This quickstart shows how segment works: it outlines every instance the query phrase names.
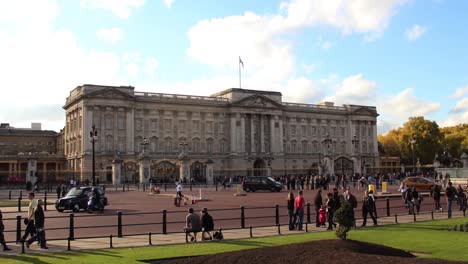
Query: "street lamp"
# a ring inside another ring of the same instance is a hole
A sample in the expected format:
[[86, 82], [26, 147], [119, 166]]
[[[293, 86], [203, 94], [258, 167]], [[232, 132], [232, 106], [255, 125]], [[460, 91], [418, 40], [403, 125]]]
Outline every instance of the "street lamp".
[[352, 141], [352, 143], [355, 148], [355, 152], [357, 152], [358, 153], [359, 165], [360, 172], [362, 175], [362, 168], [361, 157], [360, 152], [358, 152], [359, 146], [359, 140], [356, 135], [354, 135]]
[[416, 138], [417, 137], [413, 136], [413, 139], [410, 141], [412, 150], [412, 154], [413, 168], [413, 175], [415, 172], [415, 149], [414, 145], [416, 144]]
[[90, 137], [92, 145], [92, 184], [94, 187], [96, 182], [95, 179], [95, 142], [97, 141], [98, 137], [98, 132], [93, 124], [92, 129], [90, 132]]

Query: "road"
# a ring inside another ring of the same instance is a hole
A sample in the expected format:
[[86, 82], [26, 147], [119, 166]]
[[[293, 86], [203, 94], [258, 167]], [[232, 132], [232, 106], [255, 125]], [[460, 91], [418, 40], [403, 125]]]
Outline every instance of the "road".
[[[216, 227], [225, 229], [240, 228], [241, 224], [241, 206], [245, 206], [245, 227], [275, 225], [276, 204], [280, 205], [280, 224], [288, 224], [286, 202], [288, 191], [283, 191], [279, 193], [263, 192], [249, 193], [245, 196], [234, 196], [235, 189], [227, 190], [202, 189], [202, 197], [209, 200], [178, 207], [174, 206], [172, 192], [168, 192], [161, 195], [150, 195], [142, 190], [128, 191], [108, 191], [107, 194], [110, 204], [103, 213], [89, 214], [85, 212], [78, 212], [74, 214], [74, 234], [75, 238], [117, 235], [118, 211], [122, 212], [122, 235], [154, 233], [162, 233], [163, 210], [167, 210], [167, 232], [180, 232], [183, 227], [188, 208], [192, 207], [198, 212], [207, 207], [215, 220]], [[64, 239], [69, 236], [70, 212], [58, 213], [53, 206], [49, 205], [46, 214], [47, 239]], [[24, 217], [27, 213], [4, 212], [4, 221], [6, 228], [5, 236], [8, 241], [16, 241], [16, 214]], [[400, 196], [390, 198], [390, 215], [408, 213]], [[313, 200], [317, 190], [304, 190], [304, 197], [307, 203], [311, 203], [311, 221], [315, 220]], [[433, 207], [433, 200], [428, 196], [422, 203], [421, 211], [431, 211]], [[386, 199], [379, 199], [377, 203], [378, 215], [386, 215]], [[199, 197], [199, 189], [193, 189], [193, 192], [186, 190], [185, 195]], [[363, 194], [362, 190], [352, 190], [359, 202]], [[398, 193], [395, 186], [390, 186], [389, 190], [394, 194]], [[355, 216], [360, 217], [361, 202]], [[326, 190], [322, 194], [325, 202]]]

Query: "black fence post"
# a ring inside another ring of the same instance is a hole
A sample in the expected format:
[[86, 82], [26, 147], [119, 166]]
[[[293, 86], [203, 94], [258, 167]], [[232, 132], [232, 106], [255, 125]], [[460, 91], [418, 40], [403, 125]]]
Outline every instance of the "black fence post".
[[143, 184], [143, 192], [146, 192], [146, 184]]
[[243, 206], [241, 206], [241, 227], [242, 229], [245, 228], [245, 207]]
[[275, 223], [276, 225], [280, 224], [279, 215], [279, 205], [275, 205]]
[[120, 211], [117, 212], [118, 217], [118, 221], [117, 226], [118, 230], [117, 231], [118, 236], [120, 239], [123, 235], [122, 234], [122, 212]]
[[167, 189], [167, 183], [165, 181], [164, 186], [164, 190], [166, 193]]
[[113, 248], [113, 238], [112, 233], [109, 237], [110, 241], [109, 240], [110, 244], [110, 248]]
[[21, 221], [21, 215], [17, 215], [16, 218], [16, 225], [17, 223], [16, 230], [16, 243], [19, 243], [21, 239], [22, 228]]
[[395, 224], [398, 224], [398, 221], [397, 214], [395, 214]]
[[103, 185], [103, 191], [105, 194], [106, 189], [106, 185]]
[[150, 232], [148, 233], [149, 245], [152, 245], [152, 233]]
[[390, 213], [390, 200], [387, 196], [386, 201], [386, 206], [387, 216], [388, 218], [391, 214]]
[[162, 232], [163, 234], [167, 234], [167, 211], [165, 208], [162, 212]]
[[18, 208], [17, 208], [19, 213], [20, 211], [21, 213], [21, 207], [22, 197], [20, 197], [22, 196], [18, 197], [18, 205], [17, 203]]
[[311, 216], [310, 203], [308, 203], [306, 204], [307, 216], [307, 223], [311, 223]]
[[69, 216], [69, 238], [70, 240], [74, 240], [74, 213], [70, 213]]
[[20, 196], [22, 199], [22, 190], [20, 190], [19, 198]]
[[130, 191], [129, 185], [131, 184], [127, 184], [127, 191]]
[[44, 191], [44, 211], [47, 211], [47, 191]]
[[215, 187], [216, 189], [214, 190], [218, 191], [218, 182], [215, 183]]
[[250, 238], [253, 238], [253, 228], [250, 224], [249, 228], [250, 230]]
[[67, 251], [71, 251], [71, 239], [69, 236], [67, 239]]
[[9, 199], [10, 201], [12, 196], [11, 195], [11, 190], [9, 190]]
[[278, 234], [279, 235], [281, 235], [281, 231], [279, 223], [277, 226]]
[[305, 226], [305, 232], [308, 233], [308, 224], [306, 221]]
[[416, 222], [416, 213], [413, 213], [414, 222]]
[[123, 184], [122, 187], [122, 191], [125, 192], [125, 184]]
[[434, 211], [431, 211], [431, 219], [434, 220]]
[[21, 241], [21, 254], [25, 254], [25, 244], [26, 242], [25, 241]]

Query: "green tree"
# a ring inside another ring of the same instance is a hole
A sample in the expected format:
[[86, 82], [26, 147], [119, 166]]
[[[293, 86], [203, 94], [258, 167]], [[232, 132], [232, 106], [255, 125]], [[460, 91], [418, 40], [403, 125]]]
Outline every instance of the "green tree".
[[458, 158], [462, 155], [463, 152], [468, 150], [468, 124], [461, 124], [456, 126], [448, 127], [441, 128], [441, 132], [443, 133], [444, 137], [443, 142], [443, 146], [453, 157]]

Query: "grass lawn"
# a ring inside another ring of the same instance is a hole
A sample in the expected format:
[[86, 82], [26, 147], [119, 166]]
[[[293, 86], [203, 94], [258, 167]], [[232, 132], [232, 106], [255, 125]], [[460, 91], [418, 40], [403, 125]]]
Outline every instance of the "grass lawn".
[[[233, 241], [225, 241], [217, 243], [203, 243], [166, 246], [159, 246], [139, 248], [68, 252], [51, 254], [33, 255], [4, 256], [0, 258], [2, 264], [17, 263], [62, 263], [66, 262], [73, 263], [135, 263], [140, 260], [144, 260], [185, 256], [210, 254], [263, 247], [267, 247], [295, 243], [335, 238], [333, 231], [316, 233], [237, 240]], [[467, 221], [467, 219], [453, 219], [448, 220], [380, 227], [354, 230], [349, 233], [349, 238], [352, 239], [375, 243], [420, 253], [425, 253], [429, 257], [451, 260], [461, 260], [468, 261], [468, 253], [465, 249], [468, 238], [468, 233], [460, 232], [450, 232], [444, 230], [450, 225]]]

